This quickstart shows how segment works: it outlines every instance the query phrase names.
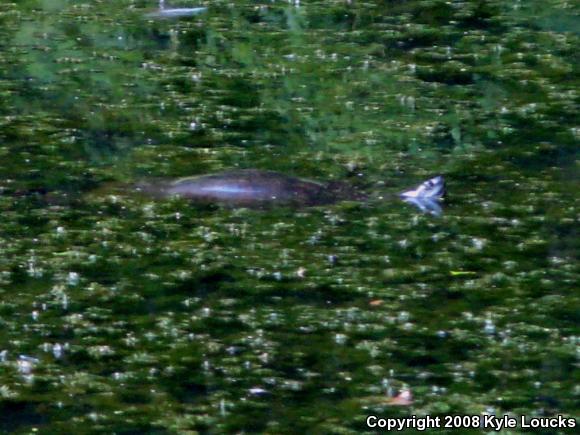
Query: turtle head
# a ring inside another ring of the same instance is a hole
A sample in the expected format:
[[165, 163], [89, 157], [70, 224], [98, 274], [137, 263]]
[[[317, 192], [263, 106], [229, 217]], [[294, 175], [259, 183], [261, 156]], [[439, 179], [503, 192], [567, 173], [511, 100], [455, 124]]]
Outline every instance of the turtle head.
[[423, 212], [438, 216], [442, 214], [442, 208], [439, 201], [445, 196], [445, 179], [441, 176], [436, 176], [420, 184], [414, 188], [400, 193], [402, 200], [418, 207]]
[[438, 200], [443, 198], [445, 194], [445, 179], [440, 175], [423, 182], [414, 188], [403, 192], [399, 195], [404, 199], [413, 199], [424, 200], [428, 199], [433, 200]]

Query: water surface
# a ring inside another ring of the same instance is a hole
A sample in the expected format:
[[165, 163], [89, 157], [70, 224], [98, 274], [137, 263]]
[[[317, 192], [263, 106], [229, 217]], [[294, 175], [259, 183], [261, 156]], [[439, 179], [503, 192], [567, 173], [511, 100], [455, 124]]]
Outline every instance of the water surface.
[[[0, 341], [0, 431], [19, 433], [187, 433], [361, 433], [368, 413], [384, 416], [471, 414], [577, 416], [578, 284], [577, 191], [578, 8], [568, 1], [384, 1], [352, 2], [216, 1], [193, 4], [175, 1], [174, 7], [208, 6], [207, 12], [173, 21], [145, 16], [157, 7], [154, 1], [27, 0], [0, 5]], [[151, 178], [184, 177], [232, 168], [260, 168], [314, 179], [362, 182], [386, 191], [403, 189], [434, 174], [445, 174], [450, 194], [443, 215], [436, 219], [400, 202], [345, 203], [307, 209], [239, 210], [194, 207], [180, 200], [157, 201], [102, 187]], [[415, 399], [411, 406], [390, 407], [388, 398], [408, 388]]]

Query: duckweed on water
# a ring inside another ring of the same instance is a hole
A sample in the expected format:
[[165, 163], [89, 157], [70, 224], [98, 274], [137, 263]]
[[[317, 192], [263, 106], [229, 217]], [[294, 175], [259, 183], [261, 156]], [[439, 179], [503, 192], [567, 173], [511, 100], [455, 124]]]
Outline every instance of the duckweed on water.
[[[0, 298], [0, 431], [17, 433], [102, 432], [175, 432], [358, 433], [368, 431], [364, 421], [369, 413], [385, 416], [471, 414], [577, 416], [578, 278], [577, 257], [577, 9], [571, 2], [438, 1], [376, 2], [201, 2], [208, 12], [176, 20], [158, 20], [145, 16], [157, 6], [155, 1], [98, 2], [55, 0], [0, 4]], [[138, 180], [203, 174], [236, 167], [276, 170], [313, 179], [346, 181], [368, 186], [372, 193], [395, 192], [437, 172], [447, 176], [449, 195], [442, 218], [423, 215], [403, 203], [376, 200], [307, 209], [237, 210], [215, 207], [200, 208], [179, 200], [155, 201], [135, 195], [130, 186]], [[412, 391], [413, 403], [394, 407], [389, 400], [403, 390]]]

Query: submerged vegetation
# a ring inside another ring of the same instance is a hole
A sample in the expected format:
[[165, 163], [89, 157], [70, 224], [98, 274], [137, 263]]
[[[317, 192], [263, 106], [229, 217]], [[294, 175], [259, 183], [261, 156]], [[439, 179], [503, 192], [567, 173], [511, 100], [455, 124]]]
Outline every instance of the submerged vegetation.
[[[156, 1], [27, 0], [0, 4], [0, 352], [0, 432], [63, 432], [358, 433], [366, 431], [365, 416], [480, 414], [577, 417], [578, 281], [577, 191], [578, 7], [568, 1], [329, 1], [319, 2], [253, 1], [172, 2], [175, 7], [208, 7], [203, 14], [171, 20], [146, 16], [157, 7]], [[209, 173], [230, 168], [260, 168], [308, 178], [372, 183], [381, 188], [403, 188], [436, 173], [445, 173], [450, 194], [443, 217], [424, 216], [403, 203], [349, 202], [301, 210], [282, 207], [266, 211], [193, 206], [184, 200], [157, 201], [106, 187], [159, 177], [178, 177]], [[401, 391], [412, 391], [413, 403], [394, 407], [391, 399]]]

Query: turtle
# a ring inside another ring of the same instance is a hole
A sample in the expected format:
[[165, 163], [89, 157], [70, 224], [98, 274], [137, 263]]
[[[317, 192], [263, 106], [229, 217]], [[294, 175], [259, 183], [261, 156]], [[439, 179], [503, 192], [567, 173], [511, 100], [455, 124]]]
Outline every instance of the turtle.
[[[189, 177], [172, 180], [156, 180], [140, 182], [135, 187], [137, 191], [158, 198], [174, 197], [187, 199], [196, 203], [219, 204], [235, 207], [262, 208], [273, 206], [307, 207], [332, 204], [341, 201], [366, 201], [374, 197], [362, 189], [345, 182], [335, 181], [323, 182], [296, 177], [278, 172], [253, 169], [231, 170], [213, 174]], [[378, 196], [382, 199], [396, 197], [415, 205], [423, 211], [435, 214], [441, 214], [440, 200], [445, 196], [445, 181], [443, 176], [438, 175], [421, 183], [415, 187], [394, 195]]]

